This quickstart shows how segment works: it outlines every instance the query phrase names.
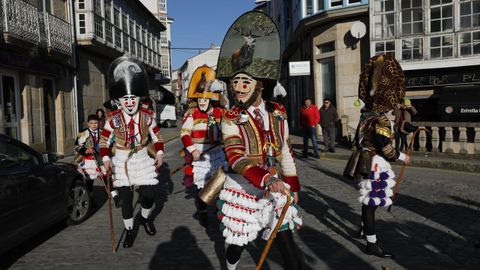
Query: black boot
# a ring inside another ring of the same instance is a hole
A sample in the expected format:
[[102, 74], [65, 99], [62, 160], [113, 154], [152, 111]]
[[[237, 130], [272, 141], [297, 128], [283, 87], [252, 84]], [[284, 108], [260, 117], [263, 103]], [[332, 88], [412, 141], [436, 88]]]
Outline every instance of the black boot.
[[156, 234], [156, 229], [154, 225], [153, 221], [140, 215], [139, 218], [139, 220], [140, 224], [144, 226], [145, 230], [145, 231], [148, 235], [152, 236]]
[[117, 195], [113, 197], [113, 201], [114, 201], [115, 208], [121, 208], [122, 206], [122, 201], [119, 195]]
[[126, 230], [125, 240], [124, 238], [123, 247], [126, 248], [131, 248], [133, 246], [134, 238], [133, 231], [131, 228], [130, 230], [126, 229], [125, 232]]
[[367, 247], [366, 245], [365, 253], [370, 255], [374, 255], [381, 258], [393, 258], [393, 256], [392, 254], [385, 251], [380, 248], [377, 243], [373, 243], [367, 242]]
[[207, 220], [208, 216], [207, 215], [207, 211], [205, 210], [201, 211], [199, 211], [199, 222], [201, 226], [206, 227], [207, 227]]

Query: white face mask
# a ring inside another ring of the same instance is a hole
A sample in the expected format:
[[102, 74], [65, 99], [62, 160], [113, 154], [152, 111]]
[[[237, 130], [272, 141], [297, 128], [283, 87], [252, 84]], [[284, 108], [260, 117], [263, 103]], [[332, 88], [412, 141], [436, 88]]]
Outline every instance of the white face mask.
[[140, 101], [140, 97], [133, 95], [126, 95], [118, 99], [122, 108], [127, 114], [131, 115], [135, 114], [138, 110]]
[[204, 98], [198, 98], [198, 106], [200, 110], [200, 111], [205, 112], [207, 112], [209, 108], [210, 103], [210, 99]]

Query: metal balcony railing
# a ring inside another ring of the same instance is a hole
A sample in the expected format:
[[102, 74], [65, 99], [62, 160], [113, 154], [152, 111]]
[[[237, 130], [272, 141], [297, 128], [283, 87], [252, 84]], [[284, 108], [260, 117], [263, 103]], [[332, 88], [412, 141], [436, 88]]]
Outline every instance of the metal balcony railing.
[[38, 45], [40, 41], [38, 11], [36, 7], [22, 0], [1, 0], [0, 8], [1, 16], [1, 28], [3, 33], [8, 33], [12, 37], [19, 40], [26, 41], [35, 45]]
[[40, 27], [42, 39], [42, 43], [45, 43], [46, 47], [51, 50], [61, 53], [65, 55], [72, 55], [72, 50], [71, 27], [70, 23], [49, 13], [45, 12], [39, 12], [40, 23]]

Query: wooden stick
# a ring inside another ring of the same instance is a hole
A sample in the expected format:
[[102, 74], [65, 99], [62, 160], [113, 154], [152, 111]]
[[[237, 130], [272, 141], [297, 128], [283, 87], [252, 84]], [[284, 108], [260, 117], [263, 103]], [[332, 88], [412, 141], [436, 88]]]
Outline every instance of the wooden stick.
[[[391, 210], [391, 208], [398, 192], [404, 173], [405, 169], [407, 165], [404, 163], [401, 168], [397, 181], [394, 187], [392, 198], [392, 205], [389, 206], [387, 210], [389, 213]], [[411, 156], [411, 154], [413, 146], [414, 141], [419, 132], [419, 131], [424, 130], [427, 132], [429, 132], [427, 129], [423, 128], [418, 128], [413, 134], [411, 138], [408, 146], [406, 155]]]
[[280, 216], [272, 233], [263, 251], [260, 259], [255, 269], [260, 270], [265, 260], [271, 246], [283, 222], [284, 218], [291, 203], [291, 196], [288, 190], [286, 189], [285, 188], [285, 193], [287, 197], [287, 201], [285, 205], [284, 205]]
[[106, 176], [108, 195], [108, 203], [109, 221], [111, 237], [112, 253], [116, 253], [116, 247], [115, 234], [113, 222], [112, 205], [112, 199], [110, 183], [111, 173], [109, 172], [107, 172], [107, 178]]

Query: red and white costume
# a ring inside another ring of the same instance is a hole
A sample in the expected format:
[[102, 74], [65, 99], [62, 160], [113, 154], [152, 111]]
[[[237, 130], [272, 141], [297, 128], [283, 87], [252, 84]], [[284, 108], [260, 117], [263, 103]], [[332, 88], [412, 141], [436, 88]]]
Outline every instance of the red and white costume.
[[[270, 192], [268, 196], [264, 196], [265, 192], [265, 182], [270, 176], [275, 176], [283, 180], [290, 191], [295, 192], [300, 189], [292, 150], [289, 141], [289, 132], [285, 107], [278, 103], [262, 101], [259, 109], [262, 115], [264, 124], [263, 129], [255, 119], [253, 106], [243, 111], [236, 107], [226, 113], [222, 122], [222, 130], [228, 163], [235, 173], [228, 173], [223, 189], [220, 194], [219, 206], [221, 211], [219, 218], [224, 226], [223, 235], [226, 239], [226, 243], [242, 246], [256, 239], [259, 231], [265, 229], [263, 238], [268, 239], [286, 202], [286, 195]], [[280, 230], [294, 229], [303, 223], [296, 208], [291, 205], [288, 210]], [[273, 157], [278, 161], [278, 167], [276, 171], [266, 165], [267, 159]], [[266, 109], [267, 104], [270, 109]]]
[[199, 190], [204, 187], [205, 183], [215, 172], [220, 166], [226, 166], [225, 154], [222, 145], [221, 122], [223, 114], [223, 109], [217, 108], [212, 108], [210, 113], [200, 111], [197, 107], [189, 110], [183, 120], [183, 124], [180, 134], [182, 142], [186, 150], [190, 154], [197, 150], [202, 155], [202, 159], [192, 162], [191, 167], [194, 185], [195, 184]]
[[150, 138], [154, 145], [157, 154], [162, 154], [164, 147], [163, 139], [160, 134], [160, 130], [155, 121], [155, 115], [153, 111], [140, 107], [136, 114], [130, 115], [119, 109], [108, 114], [106, 123], [102, 132], [100, 142], [100, 153], [103, 161], [110, 160], [111, 153], [109, 148], [110, 142], [114, 136], [115, 149], [115, 153], [112, 158], [112, 162], [114, 170], [112, 178], [114, 187], [118, 187], [138, 185], [156, 185], [158, 182], [153, 159], [148, 154], [147, 146]]

